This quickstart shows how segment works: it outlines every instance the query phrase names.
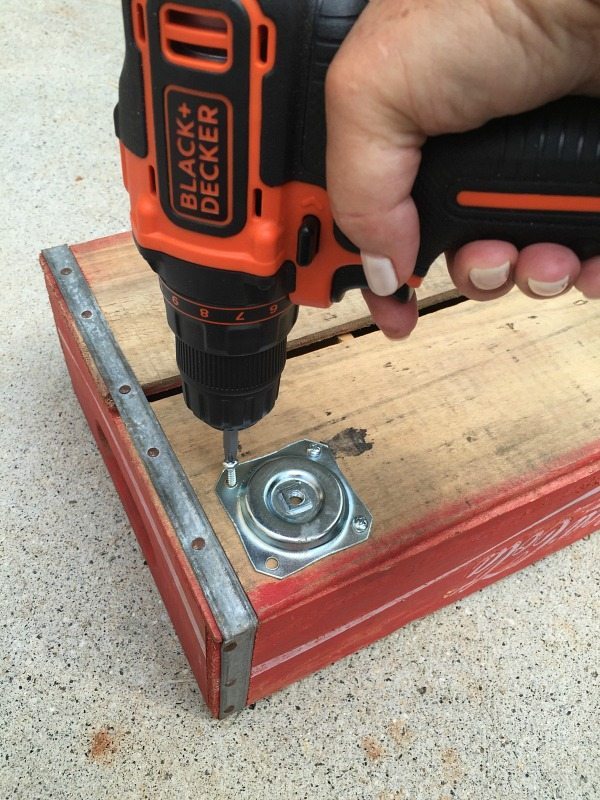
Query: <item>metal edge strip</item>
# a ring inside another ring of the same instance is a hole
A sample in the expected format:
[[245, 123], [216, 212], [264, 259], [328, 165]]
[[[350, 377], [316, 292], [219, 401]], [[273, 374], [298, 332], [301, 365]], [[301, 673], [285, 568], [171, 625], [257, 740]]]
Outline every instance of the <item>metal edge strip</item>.
[[[221, 657], [220, 715], [224, 717], [245, 707], [248, 693], [255, 636], [258, 622], [255, 612], [162, 428], [114, 337], [102, 312], [73, 254], [67, 244], [42, 251], [43, 255], [127, 430], [157, 492], [222, 634]], [[191, 544], [201, 538], [205, 543], [202, 549], [195, 549]]]

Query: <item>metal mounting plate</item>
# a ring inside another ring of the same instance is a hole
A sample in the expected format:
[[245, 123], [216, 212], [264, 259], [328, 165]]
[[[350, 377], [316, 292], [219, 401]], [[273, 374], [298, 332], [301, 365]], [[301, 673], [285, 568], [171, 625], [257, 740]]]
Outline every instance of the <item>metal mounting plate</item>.
[[249, 559], [258, 572], [282, 579], [324, 558], [367, 540], [372, 526], [372, 516], [350, 485], [338, 466], [331, 450], [327, 445], [309, 440], [302, 440], [266, 456], [240, 464], [237, 469], [237, 484], [231, 488], [224, 472], [218, 482], [216, 492], [239, 534]]

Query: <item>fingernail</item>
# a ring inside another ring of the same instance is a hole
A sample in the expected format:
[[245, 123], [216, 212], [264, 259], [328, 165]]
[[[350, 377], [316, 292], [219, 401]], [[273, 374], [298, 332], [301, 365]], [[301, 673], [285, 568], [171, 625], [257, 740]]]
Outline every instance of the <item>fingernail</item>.
[[489, 268], [475, 268], [470, 271], [469, 276], [471, 283], [478, 289], [485, 291], [495, 290], [501, 287], [507, 282], [509, 275], [511, 265], [509, 261], [497, 267]]
[[567, 276], [555, 282], [545, 282], [529, 278], [528, 283], [530, 290], [535, 294], [542, 297], [551, 297], [559, 295], [565, 290], [568, 285], [570, 280], [570, 276]]
[[387, 296], [396, 292], [399, 287], [399, 281], [392, 263], [390, 259], [386, 257], [361, 253], [362, 260], [368, 284], [372, 292], [380, 296]]

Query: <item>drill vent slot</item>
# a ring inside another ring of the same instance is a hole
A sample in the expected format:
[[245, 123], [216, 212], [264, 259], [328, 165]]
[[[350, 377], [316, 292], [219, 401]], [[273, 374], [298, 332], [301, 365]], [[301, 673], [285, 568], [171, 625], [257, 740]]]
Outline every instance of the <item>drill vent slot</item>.
[[268, 62], [269, 52], [269, 28], [265, 25], [260, 25], [258, 31], [259, 53], [259, 59], [262, 64], [266, 64]]
[[211, 10], [194, 10], [189, 7], [168, 4], [161, 9], [161, 41], [163, 53], [168, 60], [185, 67], [204, 71], [225, 72], [231, 67], [233, 56], [233, 37], [231, 21], [228, 16], [220, 12]]

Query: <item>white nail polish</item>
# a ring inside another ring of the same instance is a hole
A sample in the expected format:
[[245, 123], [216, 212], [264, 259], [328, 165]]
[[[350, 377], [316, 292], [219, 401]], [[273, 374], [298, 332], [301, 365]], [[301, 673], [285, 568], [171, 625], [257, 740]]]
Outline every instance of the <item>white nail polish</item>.
[[545, 282], [529, 278], [528, 283], [530, 290], [535, 294], [541, 297], [551, 297], [559, 295], [565, 290], [568, 285], [570, 280], [570, 276], [567, 276], [555, 282]]
[[386, 257], [361, 253], [362, 260], [368, 284], [372, 292], [380, 296], [387, 296], [393, 294], [399, 287], [399, 281], [391, 260]]
[[509, 275], [511, 265], [509, 261], [497, 267], [489, 268], [473, 268], [469, 274], [469, 278], [472, 284], [478, 289], [485, 291], [489, 291], [497, 289], [501, 287], [507, 282]]

